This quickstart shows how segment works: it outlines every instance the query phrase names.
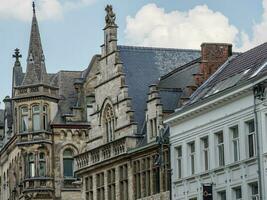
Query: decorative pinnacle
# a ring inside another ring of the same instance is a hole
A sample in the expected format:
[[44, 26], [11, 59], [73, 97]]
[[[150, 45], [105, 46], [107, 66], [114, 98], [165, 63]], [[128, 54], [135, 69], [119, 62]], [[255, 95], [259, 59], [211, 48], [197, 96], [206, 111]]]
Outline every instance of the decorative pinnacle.
[[20, 53], [20, 51], [17, 47], [15, 50], [15, 53], [11, 56], [14, 58], [16, 58], [16, 62], [19, 62], [19, 58], [23, 57], [22, 56]]
[[35, 13], [35, 2], [33, 1], [32, 3], [33, 13]]

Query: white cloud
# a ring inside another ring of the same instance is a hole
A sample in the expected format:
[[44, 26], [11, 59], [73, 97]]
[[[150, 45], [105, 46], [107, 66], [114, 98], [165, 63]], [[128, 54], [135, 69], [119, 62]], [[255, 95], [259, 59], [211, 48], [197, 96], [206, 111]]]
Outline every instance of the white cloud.
[[[55, 19], [59, 19], [63, 17], [64, 12], [85, 6], [89, 5], [95, 1], [96, 0], [38, 0], [40, 1], [36, 1], [36, 12], [38, 13], [38, 17], [40, 20]], [[25, 21], [29, 21], [31, 19], [32, 13], [32, 0], [0, 0], [0, 20], [3, 19], [13, 19]]]
[[201, 43], [206, 42], [223, 42], [232, 43], [236, 51], [245, 51], [267, 41], [267, 0], [263, 0], [263, 13], [261, 22], [253, 25], [252, 30], [252, 36], [250, 37], [246, 32], [238, 30], [234, 25], [230, 24], [228, 18], [221, 13], [212, 11], [205, 5], [199, 5], [186, 12], [177, 11], [167, 12], [163, 9], [158, 7], [154, 4], [149, 4], [142, 7], [133, 18], [129, 16], [125, 19], [127, 23], [125, 32], [126, 36], [126, 40], [129, 44], [134, 45], [154, 46], [165, 47], [188, 48], [199, 48]]
[[229, 23], [229, 19], [220, 13], [212, 11], [205, 5], [197, 6], [187, 12], [173, 11], [168, 13], [163, 9], [158, 7], [154, 4], [148, 4], [141, 8], [134, 17], [127, 16], [127, 24], [125, 32], [128, 43], [131, 44], [149, 46], [169, 47], [190, 48], [199, 48], [202, 42], [222, 42], [233, 43], [237, 38], [239, 32], [237, 28]]
[[262, 19], [260, 23], [256, 24], [252, 27], [252, 37], [250, 38], [247, 33], [246, 34], [243, 30], [241, 37], [241, 40], [242, 44], [240, 48], [238, 48], [242, 51], [247, 50], [258, 45], [267, 41], [267, 35], [266, 37], [267, 29], [267, 0], [263, 0], [263, 10]]

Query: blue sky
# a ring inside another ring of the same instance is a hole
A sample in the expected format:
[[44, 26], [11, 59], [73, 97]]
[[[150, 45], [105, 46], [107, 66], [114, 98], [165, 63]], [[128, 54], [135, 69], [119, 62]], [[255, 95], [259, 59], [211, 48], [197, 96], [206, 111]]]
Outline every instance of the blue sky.
[[[199, 48], [201, 42], [230, 42], [234, 43], [234, 48], [239, 51], [245, 50], [266, 41], [263, 33], [267, 32], [267, 0], [172, 0], [160, 0], [156, 1], [146, 0], [115, 0], [111, 1], [99, 0], [36, 0], [37, 8], [37, 14], [44, 52], [46, 59], [46, 65], [48, 73], [54, 73], [60, 70], [82, 70], [86, 68], [90, 61], [91, 57], [95, 54], [100, 52], [100, 46], [103, 41], [103, 32], [105, 12], [104, 9], [106, 4], [112, 4], [117, 16], [117, 23], [119, 27], [119, 44], [154, 46], [182, 48]], [[1, 71], [0, 86], [0, 98], [2, 99], [11, 93], [11, 87], [12, 69], [14, 62], [12, 56], [14, 48], [20, 48], [23, 56], [21, 61], [25, 72], [31, 19], [31, 0], [0, 0], [0, 67]]]

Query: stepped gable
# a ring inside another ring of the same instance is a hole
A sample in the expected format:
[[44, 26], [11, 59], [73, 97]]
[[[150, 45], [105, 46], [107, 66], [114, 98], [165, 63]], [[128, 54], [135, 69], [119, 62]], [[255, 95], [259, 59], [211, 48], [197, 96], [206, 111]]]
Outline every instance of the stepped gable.
[[132, 99], [132, 105], [135, 112], [135, 120], [138, 124], [138, 132], [140, 133], [142, 127], [145, 120], [145, 114], [147, 95], [149, 91], [149, 86], [153, 84], [159, 84], [159, 78], [175, 69], [176, 69], [187, 63], [200, 57], [200, 51], [198, 50], [177, 49], [159, 48], [140, 47], [124, 46], [118, 46], [118, 50], [120, 51], [120, 57], [123, 63], [124, 71], [126, 75], [126, 83], [129, 87], [129, 95]]

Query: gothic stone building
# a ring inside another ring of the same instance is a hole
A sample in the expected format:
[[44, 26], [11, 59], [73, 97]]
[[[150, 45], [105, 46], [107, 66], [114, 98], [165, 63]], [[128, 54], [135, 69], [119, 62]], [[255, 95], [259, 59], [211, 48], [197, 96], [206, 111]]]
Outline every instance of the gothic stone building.
[[77, 164], [76, 174], [82, 179], [82, 197], [86, 200], [107, 200], [162, 199], [169, 199], [170, 193], [170, 174], [171, 174], [167, 141], [168, 131], [163, 125], [163, 119], [178, 107], [184, 104], [195, 89], [217, 69], [231, 54], [231, 44], [202, 44], [202, 52], [195, 50], [170, 49], [139, 47], [117, 45], [117, 27], [112, 7], [107, 7], [106, 25], [104, 29], [104, 40], [100, 55], [95, 55], [86, 71], [86, 75], [82, 81], [81, 90], [84, 95], [87, 108], [87, 114], [90, 125], [85, 150], [75, 157]]
[[101, 53], [93, 56], [88, 68], [83, 71], [61, 71], [55, 74], [46, 73], [45, 59], [42, 47], [35, 10], [33, 16], [26, 72], [24, 72], [19, 60], [21, 56], [17, 48], [14, 57], [12, 97], [5, 97], [5, 110], [0, 110], [0, 126], [1, 148], [0, 155], [1, 199], [59, 199], [66, 200], [71, 199], [98, 200], [169, 199], [170, 193], [170, 176], [171, 172], [169, 160], [168, 129], [163, 126], [163, 119], [178, 107], [184, 104], [195, 89], [216, 70], [218, 66], [226, 60], [231, 53], [231, 46], [227, 44], [202, 44], [202, 51], [192, 50], [121, 46], [117, 45], [117, 27], [114, 14], [111, 6], [106, 6], [106, 24], [104, 30], [104, 42]]

